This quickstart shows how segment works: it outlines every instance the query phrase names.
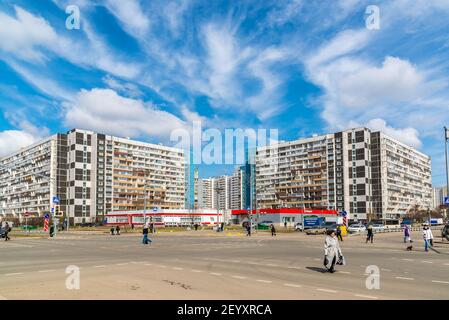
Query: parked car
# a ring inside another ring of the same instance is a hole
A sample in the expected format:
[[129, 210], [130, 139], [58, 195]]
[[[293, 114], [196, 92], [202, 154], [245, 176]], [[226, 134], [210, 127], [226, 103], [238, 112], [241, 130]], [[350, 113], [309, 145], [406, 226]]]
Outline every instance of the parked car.
[[295, 227], [295, 231], [304, 231], [304, 226], [300, 223], [296, 223]]
[[304, 232], [308, 235], [312, 235], [325, 234], [326, 232], [326, 227], [322, 226], [320, 226], [318, 227], [309, 228]]
[[326, 231], [328, 230], [332, 230], [336, 231], [337, 229], [337, 224], [331, 224], [326, 226]]
[[262, 221], [258, 224], [262, 226], [266, 226], [269, 227], [272, 223], [273, 225], [273, 221]]
[[382, 224], [371, 224], [373, 231], [374, 232], [381, 232], [385, 230], [385, 226]]
[[363, 232], [366, 231], [366, 227], [362, 224], [360, 223], [358, 224], [353, 224], [348, 227], [347, 231], [351, 233]]

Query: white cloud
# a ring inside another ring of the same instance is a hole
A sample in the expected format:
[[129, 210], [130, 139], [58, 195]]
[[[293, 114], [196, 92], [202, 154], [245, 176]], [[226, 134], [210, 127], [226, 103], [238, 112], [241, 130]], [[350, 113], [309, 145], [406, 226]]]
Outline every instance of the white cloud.
[[165, 111], [159, 110], [152, 104], [139, 100], [124, 97], [119, 95], [114, 91], [110, 89], [100, 89], [96, 88], [91, 90], [81, 90], [73, 103], [67, 103], [64, 105], [66, 109], [65, 125], [71, 127], [78, 127], [121, 136], [134, 137], [145, 135], [164, 138], [169, 137], [172, 130], [186, 127], [185, 122], [179, 118]]
[[32, 144], [40, 139], [32, 133], [27, 132], [22, 130], [6, 130], [0, 132], [0, 157], [6, 156], [12, 153], [21, 149], [22, 148]]
[[341, 129], [356, 125], [370, 125], [391, 135], [401, 141], [417, 147], [422, 145], [417, 131], [430, 128], [427, 123], [424, 127], [419, 118], [424, 119], [436, 112], [442, 105], [434, 105], [438, 92], [447, 87], [446, 81], [438, 78], [407, 60], [396, 57], [386, 56], [380, 65], [360, 56], [360, 50], [368, 48], [371, 38], [367, 37], [365, 31], [344, 31], [312, 53], [306, 61], [307, 75], [312, 82], [322, 88], [323, 94], [318, 100], [323, 108], [321, 115], [326, 121], [330, 130]]
[[126, 31], [130, 34], [134, 36], [140, 37], [144, 35], [148, 32], [150, 26], [150, 22], [149, 18], [145, 15], [144, 11], [140, 4], [139, 0], [106, 0], [105, 4], [108, 9], [121, 23]]
[[137, 98], [142, 96], [143, 94], [139, 87], [133, 83], [121, 81], [109, 75], [106, 75], [106, 76], [102, 78], [103, 82], [109, 86], [110, 88], [123, 94], [126, 96], [133, 98]]
[[46, 20], [41, 17], [37, 17], [17, 6], [14, 6], [16, 17], [12, 17], [0, 11], [0, 49], [22, 59], [41, 62], [45, 59], [44, 54], [39, 50], [43, 47], [51, 46], [56, 41], [57, 37], [56, 33]]
[[391, 137], [408, 145], [416, 148], [420, 148], [422, 146], [422, 142], [419, 138], [419, 133], [417, 129], [411, 128], [396, 129], [390, 126], [388, 126], [385, 120], [379, 118], [375, 119], [372, 119], [365, 125], [369, 128], [375, 131], [380, 131]]

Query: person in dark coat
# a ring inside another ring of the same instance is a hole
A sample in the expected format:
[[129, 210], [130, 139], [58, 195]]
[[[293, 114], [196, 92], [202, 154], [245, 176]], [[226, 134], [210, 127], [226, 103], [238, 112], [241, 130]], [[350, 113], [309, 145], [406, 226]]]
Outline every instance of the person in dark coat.
[[113, 227], [111, 227], [110, 232], [111, 235], [114, 235], [115, 233], [115, 228]]
[[247, 231], [247, 236], [251, 236], [251, 227], [250, 223], [247, 223], [246, 229]]
[[120, 227], [117, 225], [115, 230], [117, 235], [120, 235]]
[[6, 221], [4, 229], [4, 233], [5, 241], [6, 241], [10, 240], [9, 233], [10, 231], [11, 233], [11, 228], [7, 222]]
[[337, 237], [339, 241], [343, 242], [342, 234], [341, 230], [341, 226], [337, 226], [337, 230], [336, 231]]
[[370, 242], [373, 243], [373, 229], [371, 224], [370, 226], [368, 226], [367, 230], [367, 234], [366, 243], [368, 243], [368, 241], [372, 241]]
[[274, 236], [276, 236], [276, 230], [274, 224], [271, 224], [270, 227], [271, 231], [271, 235]]

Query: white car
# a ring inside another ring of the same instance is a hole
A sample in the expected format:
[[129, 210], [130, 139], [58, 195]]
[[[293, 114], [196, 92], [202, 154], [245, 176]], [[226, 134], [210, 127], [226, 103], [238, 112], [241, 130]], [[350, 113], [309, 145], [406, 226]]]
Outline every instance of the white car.
[[301, 223], [297, 223], [295, 226], [295, 231], [304, 231], [304, 228], [302, 224]]
[[347, 231], [351, 233], [363, 232], [366, 231], [366, 227], [362, 224], [353, 224], [348, 227]]
[[382, 224], [372, 224], [371, 227], [372, 225], [373, 232], [381, 232], [385, 230], [385, 226]]

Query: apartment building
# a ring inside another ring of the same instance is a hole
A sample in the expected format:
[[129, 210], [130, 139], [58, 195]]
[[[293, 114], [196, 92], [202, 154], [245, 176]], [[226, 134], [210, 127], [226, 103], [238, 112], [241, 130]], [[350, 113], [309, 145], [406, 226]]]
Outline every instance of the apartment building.
[[[131, 140], [78, 129], [74, 129], [64, 134], [58, 134], [0, 160], [0, 175], [1, 179], [0, 192], [1, 213], [17, 215], [24, 211], [41, 214], [50, 210], [52, 197], [57, 194], [61, 200], [59, 209], [70, 217], [74, 223], [89, 222], [101, 219], [107, 212], [130, 210], [140, 210], [144, 208], [146, 194], [146, 208], [174, 209], [184, 208], [185, 198], [185, 156], [182, 150], [159, 145]], [[43, 174], [51, 178], [42, 178], [38, 174]]]
[[243, 208], [244, 192], [244, 182], [242, 169], [238, 168], [230, 177], [226, 175], [204, 179], [199, 179], [198, 184], [198, 200], [199, 208], [204, 209], [209, 209], [209, 208], [222, 210], [235, 209], [239, 209]]
[[350, 130], [291, 141], [259, 148], [256, 155], [256, 206], [261, 207], [296, 207], [343, 210], [348, 212], [353, 220], [382, 219], [396, 221], [416, 203], [426, 209], [431, 206], [431, 181], [430, 158], [415, 149], [400, 142], [380, 132], [372, 132], [366, 128], [355, 128]]
[[61, 200], [59, 209], [65, 212], [67, 203], [66, 198], [67, 176], [66, 167], [67, 155], [67, 151], [66, 147], [67, 143], [65, 135], [57, 134], [20, 150], [9, 156], [0, 159], [0, 216], [15, 217], [19, 217], [23, 215], [27, 212], [42, 212], [51, 210], [49, 205], [54, 195], [58, 195]]
[[198, 205], [199, 209], [210, 209], [214, 208], [215, 199], [215, 195], [213, 191], [213, 178], [209, 178], [205, 179], [198, 179]]
[[436, 209], [437, 208], [441, 205], [444, 204], [444, 200], [446, 196], [447, 198], [447, 188], [445, 187], [438, 187], [436, 188], [432, 188], [432, 209]]

